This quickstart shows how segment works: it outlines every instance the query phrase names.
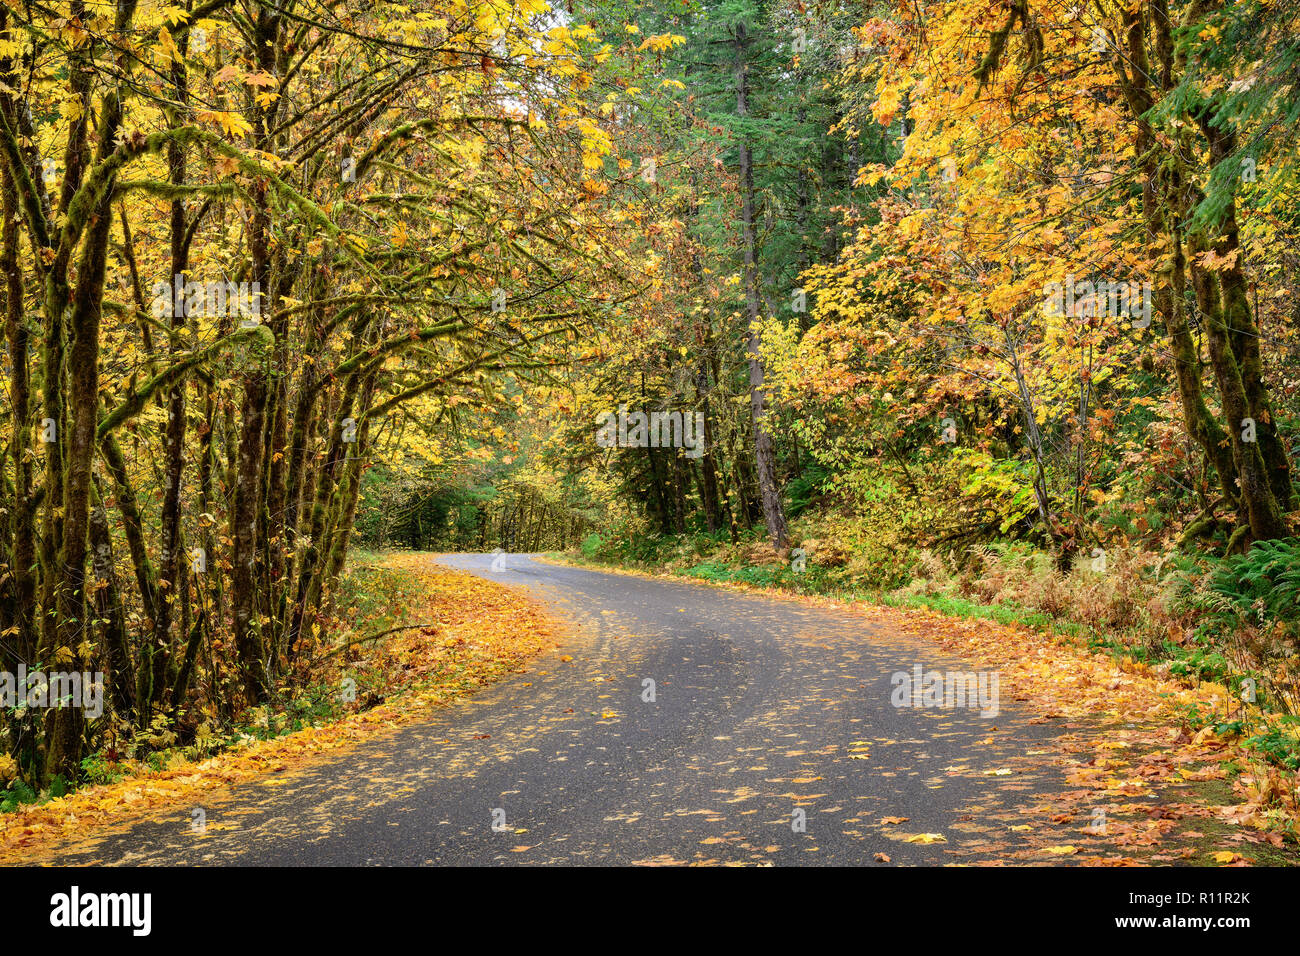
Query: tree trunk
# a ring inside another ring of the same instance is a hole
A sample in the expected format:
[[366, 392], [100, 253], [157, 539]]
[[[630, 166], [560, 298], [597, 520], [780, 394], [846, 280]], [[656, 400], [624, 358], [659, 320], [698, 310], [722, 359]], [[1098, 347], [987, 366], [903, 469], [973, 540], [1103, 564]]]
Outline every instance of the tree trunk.
[[[766, 425], [767, 410], [764, 384], [765, 372], [760, 351], [759, 314], [759, 281], [757, 271], [753, 166], [749, 143], [743, 133], [739, 145], [739, 171], [742, 212], [742, 242], [744, 254], [744, 282], [748, 323], [746, 343], [749, 365], [750, 400], [756, 474], [761, 504], [769, 539], [776, 550], [784, 547], [787, 539], [787, 527], [777, 479], [774, 441]], [[746, 48], [748, 44], [746, 25], [738, 22], [735, 26], [735, 66], [734, 71], [737, 115], [743, 120], [749, 116]]]

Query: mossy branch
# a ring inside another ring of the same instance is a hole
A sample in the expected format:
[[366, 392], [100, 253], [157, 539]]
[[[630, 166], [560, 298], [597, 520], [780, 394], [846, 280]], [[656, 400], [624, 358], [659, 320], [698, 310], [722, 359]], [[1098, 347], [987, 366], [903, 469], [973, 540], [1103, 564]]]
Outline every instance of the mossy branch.
[[103, 441], [105, 437], [141, 412], [154, 397], [184, 379], [194, 369], [207, 363], [221, 353], [246, 340], [258, 339], [265, 345], [271, 345], [275, 339], [269, 327], [259, 325], [254, 327], [240, 328], [203, 349], [196, 351], [160, 372], [142, 385], [128, 398], [100, 421], [97, 430], [97, 441]]

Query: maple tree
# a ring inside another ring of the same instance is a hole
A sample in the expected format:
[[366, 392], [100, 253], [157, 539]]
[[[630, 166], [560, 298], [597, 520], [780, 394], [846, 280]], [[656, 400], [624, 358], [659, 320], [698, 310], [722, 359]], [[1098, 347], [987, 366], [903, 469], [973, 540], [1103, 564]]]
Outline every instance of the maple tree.
[[[4, 665], [107, 671], [115, 716], [128, 730], [178, 722], [183, 737], [300, 682], [349, 550], [364, 472], [397, 431], [407, 435], [403, 453], [438, 457], [449, 427], [495, 405], [517, 379], [543, 373], [633, 280], [615, 216], [618, 186], [595, 178], [612, 149], [611, 121], [585, 93], [610, 49], [590, 27], [554, 16], [543, 2], [308, 8], [296, 3], [92, 6], [76, 1], [37, 9], [8, 4], [0, 12], [0, 142], [3, 158], [5, 308], [10, 378], [6, 419]], [[7, 741], [24, 775], [75, 777], [88, 732], [78, 707], [14, 711]]]

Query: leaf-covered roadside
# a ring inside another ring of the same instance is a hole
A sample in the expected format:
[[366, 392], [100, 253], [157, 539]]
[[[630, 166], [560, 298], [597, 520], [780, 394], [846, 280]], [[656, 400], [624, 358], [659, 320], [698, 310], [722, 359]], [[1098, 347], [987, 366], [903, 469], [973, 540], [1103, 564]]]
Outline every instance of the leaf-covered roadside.
[[[1296, 835], [1300, 827], [1296, 776], [1287, 769], [1267, 762], [1246, 745], [1248, 728], [1258, 731], [1277, 718], [1245, 703], [1224, 684], [1191, 679], [1132, 657], [1117, 658], [1065, 635], [985, 618], [965, 618], [924, 608], [886, 606], [785, 592], [783, 598], [810, 605], [846, 609], [863, 617], [865, 641], [870, 633], [916, 638], [934, 647], [935, 658], [960, 659], [975, 669], [998, 671], [1005, 705], [1033, 715], [1029, 724], [1047, 724], [1060, 731], [1049, 742], [1016, 742], [996, 719], [970, 759], [941, 769], [946, 778], [974, 773], [989, 776], [994, 790], [1026, 793], [1024, 802], [991, 823], [978, 806], [958, 825], [966, 830], [961, 849], [945, 849], [943, 862], [960, 862], [963, 855], [980, 855], [979, 865], [1061, 862], [1098, 866], [1162, 864], [1209, 865], [1275, 865], [1295, 862]], [[1025, 785], [1029, 778], [1055, 772], [1063, 778], [1065, 787], [1045, 798]], [[702, 578], [710, 586], [769, 592], [774, 589], [742, 579]], [[652, 573], [602, 565], [601, 571], [633, 575]], [[1010, 754], [993, 770], [980, 768], [996, 754]], [[898, 741], [882, 740], [873, 743], [879, 752]], [[1006, 845], [1006, 857], [988, 859]]]
[[1208, 723], [1243, 738], [1254, 754], [1287, 771], [1300, 771], [1300, 671], [1290, 644], [1300, 622], [1300, 546], [1295, 542], [1256, 542], [1245, 554], [1223, 557], [1180, 555], [1162, 559], [1151, 553], [1123, 551], [1061, 569], [1046, 552], [1008, 542], [973, 548], [962, 562], [952, 562], [924, 550], [891, 556], [864, 552], [827, 530], [826, 523], [801, 517], [790, 526], [806, 557], [806, 568], [797, 569], [793, 551], [783, 557], [752, 537], [730, 545], [705, 535], [628, 538], [592, 534], [579, 550], [584, 559], [670, 573], [713, 582], [726, 582], [896, 606], [919, 606], [952, 615], [1019, 624], [1053, 634], [1120, 659], [1128, 657], [1189, 681], [1207, 681], [1229, 687], [1257, 706], [1232, 715], [1189, 714], [1194, 730]]
[[[214, 757], [188, 748], [170, 752], [153, 766], [121, 762], [115, 771], [123, 777], [0, 816], [0, 864], [38, 863], [53, 846], [86, 836], [91, 829], [123, 827], [163, 807], [196, 803], [220, 789], [269, 774], [288, 774], [310, 765], [314, 759], [390, 731], [510, 673], [520, 671], [537, 655], [558, 645], [556, 625], [535, 602], [513, 589], [435, 564], [430, 555], [396, 554], [363, 565], [352, 574], [364, 578], [364, 592], [372, 595], [365, 627], [340, 628], [336, 648], [325, 667], [335, 675], [323, 683], [338, 700], [346, 678], [355, 682], [355, 700], [341, 705], [343, 713], [333, 720], [323, 716], [285, 734], [296, 713], [321, 705], [300, 700], [278, 713], [257, 707], [251, 714], [252, 725], [232, 739], [210, 745], [230, 748]], [[422, 624], [378, 641], [357, 641], [376, 623], [380, 631], [403, 623]], [[373, 595], [383, 596], [382, 608]]]
[[[1021, 626], [958, 618], [918, 608], [870, 608], [861, 611], [870, 622], [918, 637], [981, 668], [998, 670], [1009, 703], [1036, 714], [1030, 723], [1049, 723], [1065, 731], [1052, 739], [1049, 753], [1028, 753], [1027, 758], [1048, 758], [1065, 773], [1066, 789], [1022, 807], [1023, 816], [1005, 821], [1008, 827], [1032, 828], [1028, 835], [1040, 847], [1011, 854], [1007, 862], [1031, 862], [1048, 854], [1076, 857], [1077, 864], [1098, 866], [1172, 863], [1242, 865], [1283, 862], [1279, 849], [1293, 850], [1300, 813], [1293, 776], [1244, 749], [1240, 734], [1219, 735], [1202, 714], [1247, 721], [1247, 705], [1222, 685], [1204, 682], [1191, 686], [1131, 657], [1118, 661]], [[1003, 788], [1015, 789], [1015, 763]], [[983, 743], [993, 745], [998, 734], [995, 729]], [[949, 774], [967, 772], [961, 768], [946, 768]]]

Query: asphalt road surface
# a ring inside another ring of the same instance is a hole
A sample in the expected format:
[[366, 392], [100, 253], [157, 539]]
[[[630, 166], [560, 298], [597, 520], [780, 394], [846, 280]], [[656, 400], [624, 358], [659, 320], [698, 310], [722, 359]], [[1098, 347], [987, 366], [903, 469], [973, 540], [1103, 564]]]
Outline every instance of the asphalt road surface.
[[[1050, 761], [1024, 759], [1059, 729], [1015, 711], [1012, 688], [1002, 687], [1000, 714], [989, 718], [976, 710], [895, 707], [891, 675], [914, 667], [963, 668], [926, 643], [874, 629], [853, 613], [700, 585], [564, 567], [513, 554], [494, 572], [491, 554], [443, 557], [446, 564], [533, 592], [574, 625], [565, 646], [460, 703], [287, 777], [243, 784], [205, 808], [207, 832], [196, 837], [188, 809], [136, 825], [57, 860], [61, 863], [319, 865], [724, 863], [794, 865], [862, 865], [886, 853], [894, 864], [937, 865], [1001, 857], [1016, 848], [1023, 805], [1061, 787], [1060, 770]], [[908, 835], [942, 833], [943, 843], [907, 842]]]

